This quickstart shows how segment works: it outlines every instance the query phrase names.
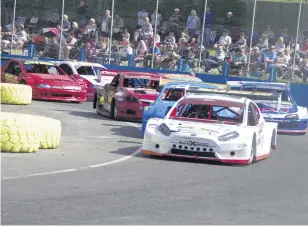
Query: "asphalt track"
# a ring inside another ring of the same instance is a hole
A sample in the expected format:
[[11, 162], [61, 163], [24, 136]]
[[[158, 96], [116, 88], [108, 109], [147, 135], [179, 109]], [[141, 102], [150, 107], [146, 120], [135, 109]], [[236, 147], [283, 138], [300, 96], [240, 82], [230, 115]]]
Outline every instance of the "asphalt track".
[[2, 224], [148, 224], [308, 224], [308, 181], [307, 176], [308, 136], [279, 136], [277, 150], [270, 158], [248, 167], [227, 166], [213, 163], [170, 159], [145, 157], [138, 153], [142, 140], [140, 136], [140, 124], [114, 121], [97, 115], [91, 107], [91, 103], [75, 104], [44, 102], [35, 102], [28, 106], [10, 106], [2, 105], [2, 111], [9, 111], [42, 115], [57, 118], [62, 121], [63, 133], [61, 147], [55, 150], [42, 150], [35, 154], [18, 154], [2, 153], [2, 201], [1, 206]]

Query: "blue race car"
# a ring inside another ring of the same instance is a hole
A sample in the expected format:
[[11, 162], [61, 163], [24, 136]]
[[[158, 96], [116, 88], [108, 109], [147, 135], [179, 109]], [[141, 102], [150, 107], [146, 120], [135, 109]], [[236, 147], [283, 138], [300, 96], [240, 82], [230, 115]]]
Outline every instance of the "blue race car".
[[165, 116], [174, 104], [182, 97], [186, 94], [187, 89], [199, 88], [210, 89], [215, 89], [222, 88], [225, 86], [221, 84], [200, 83], [192, 82], [169, 82], [164, 86], [155, 102], [144, 108], [142, 124], [142, 135], [143, 137], [146, 127], [147, 123], [150, 118], [164, 118]]
[[297, 105], [293, 97], [289, 88], [288, 84], [282, 83], [256, 82], [238, 81], [232, 81], [226, 83], [233, 89], [238, 89], [242, 90], [251, 91], [271, 93], [276, 93], [280, 94], [280, 98], [276, 101], [262, 100], [255, 100], [265, 120], [269, 122], [278, 122], [278, 132], [283, 133], [289, 133], [304, 134], [307, 132], [308, 124], [308, 113], [306, 107], [302, 107]]

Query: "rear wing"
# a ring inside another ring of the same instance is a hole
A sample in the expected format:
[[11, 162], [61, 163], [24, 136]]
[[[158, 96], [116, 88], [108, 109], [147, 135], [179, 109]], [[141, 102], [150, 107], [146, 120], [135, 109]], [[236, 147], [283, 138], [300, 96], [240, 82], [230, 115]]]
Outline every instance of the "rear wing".
[[281, 100], [281, 94], [277, 93], [265, 93], [261, 92], [245, 91], [232, 90], [216, 89], [204, 89], [200, 88], [202, 89], [189, 89], [187, 90], [187, 94], [219, 94], [227, 96], [240, 97], [244, 97], [253, 100], [261, 100], [276, 101], [280, 102]]
[[281, 83], [265, 82], [256, 82], [250, 81], [252, 82], [248, 81], [227, 81], [227, 85], [230, 87], [234, 87], [238, 88], [242, 86], [243, 85], [247, 85], [256, 86], [260, 85], [261, 86], [273, 86], [277, 85], [284, 86], [290, 88], [290, 82], [286, 83]]

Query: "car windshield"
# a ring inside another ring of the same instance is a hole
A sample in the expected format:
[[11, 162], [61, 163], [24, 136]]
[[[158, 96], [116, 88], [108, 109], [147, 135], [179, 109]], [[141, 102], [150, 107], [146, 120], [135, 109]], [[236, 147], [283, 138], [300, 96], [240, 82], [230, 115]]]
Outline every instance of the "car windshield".
[[28, 73], [46, 74], [59, 75], [65, 75], [57, 66], [48, 64], [40, 63], [31, 63], [25, 62], [24, 65]]
[[243, 86], [243, 90], [250, 91], [262, 92], [267, 93], [276, 93], [281, 94], [281, 101], [287, 102], [291, 102], [291, 99], [286, 89], [272, 87], [272, 88], [267, 87], [249, 86]]
[[194, 120], [198, 121], [218, 123], [233, 124], [241, 124], [243, 121], [244, 112], [244, 108], [237, 106], [224, 105], [222, 104], [217, 105], [213, 105], [205, 103], [201, 103], [185, 104], [180, 103], [173, 111], [170, 115], [170, 118], [182, 120], [194, 121]]
[[159, 85], [159, 81], [157, 80], [149, 78], [151, 77], [145, 78], [141, 78], [129, 77], [125, 77], [124, 80], [123, 86], [129, 88], [143, 88], [156, 89]]
[[162, 99], [164, 101], [177, 101], [185, 95], [185, 89], [181, 88], [183, 89], [177, 88], [168, 88], [170, 89], [166, 89], [163, 94]]

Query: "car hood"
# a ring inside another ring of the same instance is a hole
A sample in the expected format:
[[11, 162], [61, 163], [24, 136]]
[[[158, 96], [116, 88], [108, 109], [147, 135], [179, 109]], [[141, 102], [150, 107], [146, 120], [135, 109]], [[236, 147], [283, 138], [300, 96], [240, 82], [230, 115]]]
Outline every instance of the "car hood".
[[101, 76], [101, 81], [99, 81], [97, 77], [94, 75], [80, 75], [80, 77], [81, 77], [89, 82], [94, 85], [99, 86], [103, 86], [110, 83], [113, 79], [115, 77], [111, 76]]
[[41, 74], [31, 73], [30, 76], [35, 79], [37, 83], [45, 84], [50, 85], [57, 85], [61, 86], [70, 85], [79, 85], [79, 83], [73, 79], [66, 75], [59, 75]]
[[212, 123], [204, 123], [187, 121], [168, 119], [167, 119], [163, 121], [167, 124], [170, 129], [178, 132], [183, 133], [197, 134], [199, 133], [205, 135], [214, 136], [218, 136], [223, 135], [229, 132], [236, 131], [238, 131], [241, 126], [239, 125], [231, 125]]
[[259, 108], [262, 113], [280, 113], [282, 114], [293, 113], [297, 112], [297, 108], [296, 105], [295, 105], [290, 102], [283, 102], [279, 103], [278, 101], [255, 101]]

